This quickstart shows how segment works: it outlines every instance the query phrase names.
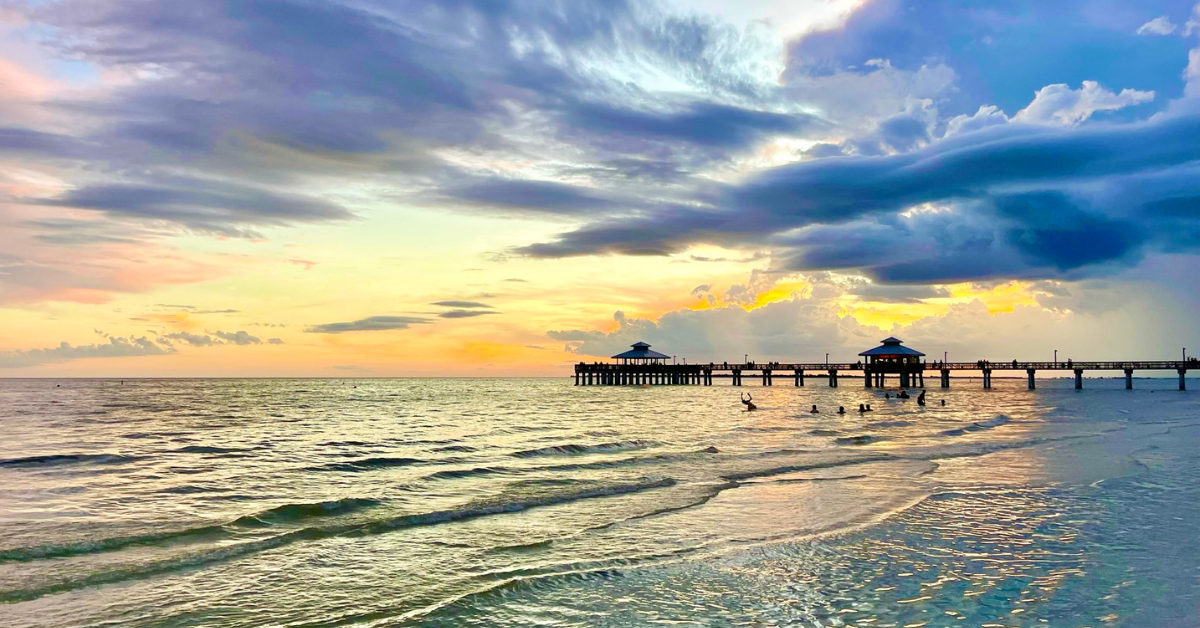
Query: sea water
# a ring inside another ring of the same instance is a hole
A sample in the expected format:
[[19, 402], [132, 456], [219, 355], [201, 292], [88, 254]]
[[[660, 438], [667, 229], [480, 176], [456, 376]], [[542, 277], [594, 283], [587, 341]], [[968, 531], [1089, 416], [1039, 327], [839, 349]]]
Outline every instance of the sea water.
[[[381, 379], [347, 380], [0, 380], [0, 624], [7, 627], [152, 626], [750, 626], [1116, 626], [1195, 627], [1200, 620], [1200, 394], [1176, 391], [1176, 380], [1137, 380], [1131, 392], [1118, 380], [1087, 380], [1081, 392], [1066, 381], [1044, 381], [1032, 392], [1019, 380], [998, 380], [992, 390], [957, 378], [950, 390], [932, 388], [925, 408], [846, 379], [838, 389], [810, 379], [807, 387], [574, 387], [568, 379]], [[759, 410], [747, 413], [737, 397], [751, 392]]]

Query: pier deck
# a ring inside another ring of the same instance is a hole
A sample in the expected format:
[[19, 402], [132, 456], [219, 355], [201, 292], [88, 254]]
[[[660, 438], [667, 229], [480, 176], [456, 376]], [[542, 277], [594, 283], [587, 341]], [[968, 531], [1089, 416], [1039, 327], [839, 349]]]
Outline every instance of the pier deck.
[[1075, 376], [1075, 388], [1082, 389], [1083, 373], [1089, 371], [1123, 371], [1127, 389], [1133, 389], [1133, 372], [1173, 370], [1179, 374], [1179, 390], [1185, 390], [1185, 375], [1188, 370], [1200, 368], [1195, 358], [1184, 361], [1112, 361], [1066, 362], [1028, 361], [925, 362], [887, 367], [872, 366], [862, 363], [796, 363], [774, 362], [763, 363], [651, 364], [580, 363], [575, 365], [575, 385], [712, 385], [714, 377], [730, 377], [734, 386], [741, 386], [745, 377], [759, 378], [763, 386], [772, 386], [776, 376], [791, 379], [794, 386], [805, 386], [805, 378], [826, 377], [829, 387], [837, 387], [841, 377], [862, 378], [865, 388], [886, 386], [888, 376], [896, 376], [899, 387], [924, 388], [924, 374], [929, 371], [939, 374], [941, 388], [950, 388], [951, 372], [977, 371], [981, 374], [984, 388], [991, 388], [992, 371], [1026, 371], [1028, 388], [1036, 388], [1035, 375], [1037, 371], [1071, 371]]

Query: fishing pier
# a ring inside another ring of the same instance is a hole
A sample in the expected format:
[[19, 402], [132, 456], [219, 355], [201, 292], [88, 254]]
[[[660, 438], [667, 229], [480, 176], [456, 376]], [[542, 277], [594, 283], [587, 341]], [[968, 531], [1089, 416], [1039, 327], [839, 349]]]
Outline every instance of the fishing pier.
[[632, 345], [632, 350], [613, 356], [614, 362], [579, 363], [575, 365], [575, 386], [697, 385], [712, 386], [714, 378], [729, 378], [734, 386], [742, 386], [745, 379], [761, 380], [761, 386], [773, 386], [777, 376], [797, 387], [805, 386], [805, 380], [818, 377], [826, 380], [829, 387], [838, 387], [840, 378], [861, 379], [865, 388], [887, 387], [889, 377], [901, 388], [925, 388], [925, 375], [939, 376], [940, 388], [950, 388], [952, 372], [979, 372], [984, 389], [991, 389], [993, 371], [1025, 371], [1028, 389], [1036, 389], [1036, 372], [1043, 371], [1074, 373], [1075, 389], [1083, 389], [1083, 373], [1098, 371], [1124, 371], [1126, 389], [1133, 389], [1133, 376], [1136, 371], [1177, 371], [1179, 391], [1186, 390], [1185, 377], [1188, 369], [1200, 369], [1200, 363], [1194, 358], [1176, 361], [1023, 361], [930, 362], [922, 360], [924, 354], [905, 346], [897, 338], [887, 338], [880, 346], [859, 354], [864, 359], [854, 363], [835, 363], [747, 362], [739, 363], [673, 364], [670, 356], [651, 350], [648, 344], [641, 342]]

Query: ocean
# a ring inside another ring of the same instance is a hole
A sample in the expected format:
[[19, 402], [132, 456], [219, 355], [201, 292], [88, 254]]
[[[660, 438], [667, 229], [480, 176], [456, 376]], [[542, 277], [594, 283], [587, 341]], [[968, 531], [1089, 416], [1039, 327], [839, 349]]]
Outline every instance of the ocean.
[[[837, 389], [809, 379], [809, 386], [576, 387], [565, 379], [128, 380], [0, 380], [0, 626], [23, 627], [763, 626], [920, 626], [1187, 627], [1200, 626], [1200, 393], [1176, 391], [1176, 380], [1138, 379], [1130, 392], [1122, 380], [1046, 381], [1030, 392], [1022, 380], [997, 380], [989, 391], [976, 380], [955, 379], [951, 389], [930, 388], [926, 408], [845, 379]], [[752, 392], [758, 411], [744, 412], [738, 393]]]

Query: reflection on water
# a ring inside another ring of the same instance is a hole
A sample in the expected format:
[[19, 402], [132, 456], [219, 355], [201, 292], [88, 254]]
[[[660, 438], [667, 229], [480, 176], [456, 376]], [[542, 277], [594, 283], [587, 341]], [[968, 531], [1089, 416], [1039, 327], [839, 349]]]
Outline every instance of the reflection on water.
[[[758, 412], [743, 412], [734, 388], [577, 388], [556, 380], [369, 380], [356, 382], [267, 380], [96, 382], [0, 381], [0, 417], [10, 436], [0, 443], [0, 603], [12, 626], [146, 626], [643, 625], [669, 623], [713, 625], [998, 626], [1196, 626], [1200, 531], [1197, 394], [1124, 391], [1121, 382], [1097, 381], [1081, 393], [1052, 381], [1035, 392], [1009, 381], [990, 391], [931, 389], [932, 406], [884, 399], [882, 391], [823, 387], [754, 389]], [[828, 410], [870, 401], [876, 412], [838, 416]]]

